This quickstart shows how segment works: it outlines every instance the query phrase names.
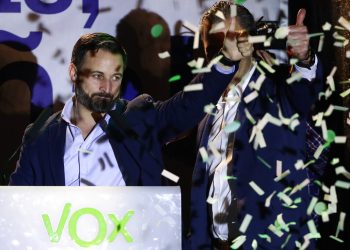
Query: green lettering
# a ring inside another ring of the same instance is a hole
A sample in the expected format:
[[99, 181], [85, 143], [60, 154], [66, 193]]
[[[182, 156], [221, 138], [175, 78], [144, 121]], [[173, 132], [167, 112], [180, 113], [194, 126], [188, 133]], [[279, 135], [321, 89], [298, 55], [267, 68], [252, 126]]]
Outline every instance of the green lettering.
[[112, 214], [108, 214], [109, 217], [115, 226], [115, 228], [112, 232], [108, 238], [108, 239], [109, 242], [113, 242], [118, 234], [119, 232], [123, 235], [127, 242], [131, 243], [133, 240], [132, 236], [125, 230], [125, 226], [127, 222], [128, 222], [131, 216], [136, 212], [132, 211], [128, 211], [124, 216], [122, 220], [120, 222], [119, 220], [116, 216]]
[[[84, 247], [89, 247], [93, 245], [99, 245], [104, 239], [106, 235], [107, 231], [107, 226], [103, 216], [99, 211], [93, 208], [83, 208], [79, 210], [78, 210], [72, 215], [70, 220], [69, 223], [69, 233], [71, 237], [79, 246]], [[93, 216], [97, 219], [99, 226], [99, 230], [97, 236], [91, 241], [85, 241], [79, 238], [77, 234], [77, 222], [81, 216], [87, 214], [89, 214]]]
[[66, 203], [63, 210], [58, 226], [56, 231], [54, 233], [53, 230], [52, 225], [49, 217], [48, 214], [43, 214], [42, 217], [44, 224], [49, 236], [51, 242], [59, 242], [62, 234], [63, 229], [68, 217], [70, 211], [71, 205], [70, 203]]

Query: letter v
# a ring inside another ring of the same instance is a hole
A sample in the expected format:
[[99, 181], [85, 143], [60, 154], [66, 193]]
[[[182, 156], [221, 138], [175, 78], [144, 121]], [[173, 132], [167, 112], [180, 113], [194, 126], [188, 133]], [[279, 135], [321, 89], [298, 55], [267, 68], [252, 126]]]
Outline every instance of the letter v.
[[63, 210], [57, 229], [54, 233], [53, 230], [50, 219], [48, 215], [49, 214], [42, 214], [42, 218], [46, 229], [50, 238], [50, 241], [55, 243], [59, 242], [61, 237], [64, 226], [65, 225], [70, 211], [71, 205], [70, 203], [66, 203]]

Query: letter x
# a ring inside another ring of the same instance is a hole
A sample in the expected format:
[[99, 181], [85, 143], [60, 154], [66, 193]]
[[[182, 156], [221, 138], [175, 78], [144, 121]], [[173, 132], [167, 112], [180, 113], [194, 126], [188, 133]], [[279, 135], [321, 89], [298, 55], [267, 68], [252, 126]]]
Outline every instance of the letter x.
[[116, 216], [112, 214], [108, 214], [109, 217], [115, 226], [115, 228], [111, 233], [108, 238], [108, 239], [109, 242], [113, 242], [118, 234], [119, 233], [121, 233], [123, 235], [127, 242], [131, 243], [133, 240], [132, 236], [126, 231], [125, 226], [126, 224], [129, 220], [132, 215], [136, 212], [132, 211], [128, 211], [124, 216], [122, 220], [120, 221]]

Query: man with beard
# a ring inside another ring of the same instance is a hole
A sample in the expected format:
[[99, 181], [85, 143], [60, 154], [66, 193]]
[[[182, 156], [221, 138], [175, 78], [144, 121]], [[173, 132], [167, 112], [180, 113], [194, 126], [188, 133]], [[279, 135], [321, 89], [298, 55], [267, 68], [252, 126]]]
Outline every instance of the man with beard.
[[73, 49], [71, 63], [69, 67], [69, 74], [74, 86], [75, 94], [65, 105], [62, 111], [53, 115], [40, 127], [34, 125], [28, 128], [24, 137], [20, 157], [17, 163], [16, 171], [11, 175], [10, 185], [65, 185], [69, 186], [88, 185], [120, 186], [131, 185], [161, 185], [165, 181], [162, 177], [163, 163], [161, 155], [161, 146], [180, 133], [195, 126], [204, 116], [203, 108], [207, 103], [216, 102], [232, 78], [232, 75], [219, 72], [214, 66], [211, 72], [199, 75], [191, 83], [203, 83], [203, 91], [180, 92], [165, 102], [154, 102], [149, 95], [144, 94], [129, 102], [118, 98], [124, 70], [126, 66], [126, 53], [118, 41], [113, 37], [104, 33], [94, 33], [84, 35], [78, 40]]

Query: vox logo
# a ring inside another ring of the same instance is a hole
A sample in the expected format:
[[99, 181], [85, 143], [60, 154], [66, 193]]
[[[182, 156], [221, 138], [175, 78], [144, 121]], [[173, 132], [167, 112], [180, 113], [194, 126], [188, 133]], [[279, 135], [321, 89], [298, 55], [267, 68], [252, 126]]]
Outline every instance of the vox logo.
[[[66, 202], [56, 230], [54, 232], [50, 218], [48, 214], [42, 214], [42, 219], [49, 236], [51, 242], [56, 243], [60, 241], [63, 230], [67, 222], [68, 221], [68, 232], [73, 241], [77, 244], [82, 247], [88, 247], [101, 244], [105, 240], [107, 236], [107, 224], [105, 218], [102, 213], [98, 210], [94, 208], [82, 208], [76, 211], [70, 216], [69, 221], [68, 220], [71, 210], [71, 204]], [[131, 210], [127, 212], [120, 221], [114, 214], [108, 214], [109, 220], [113, 223], [114, 227], [113, 231], [110, 234], [107, 239], [110, 243], [114, 241], [119, 233], [123, 235], [126, 241], [130, 243], [133, 242], [132, 236], [126, 231], [125, 226], [135, 212]], [[98, 223], [99, 229], [96, 236], [93, 240], [89, 241], [84, 240], [79, 237], [77, 230], [77, 223], [84, 215], [88, 215], [92, 216], [96, 219]]]

